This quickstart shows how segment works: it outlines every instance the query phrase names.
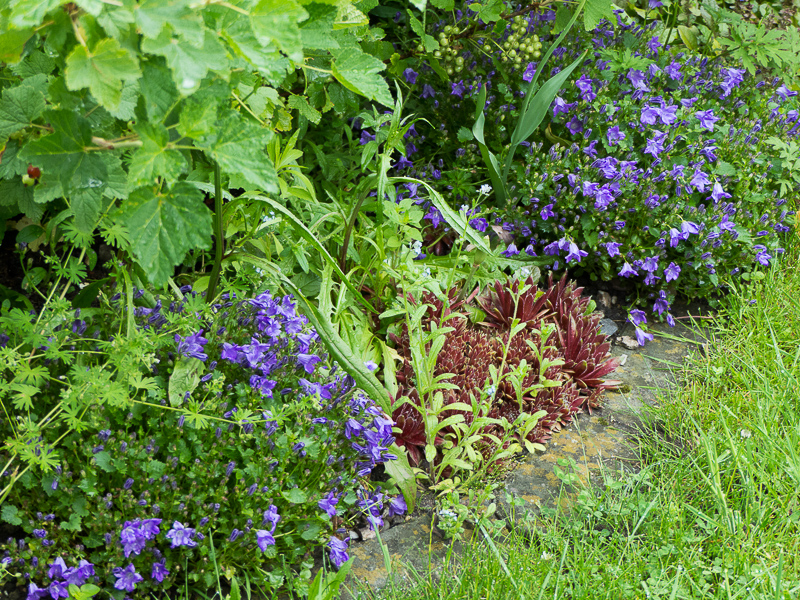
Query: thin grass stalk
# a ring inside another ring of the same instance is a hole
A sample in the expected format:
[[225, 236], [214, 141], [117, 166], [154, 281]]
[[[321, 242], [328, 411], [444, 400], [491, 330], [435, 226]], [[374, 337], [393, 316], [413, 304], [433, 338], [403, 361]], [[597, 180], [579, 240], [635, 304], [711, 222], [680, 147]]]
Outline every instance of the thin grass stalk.
[[210, 277], [206, 295], [206, 299], [209, 304], [214, 301], [221, 270], [224, 250], [223, 196], [221, 186], [221, 170], [219, 164], [215, 162], [214, 169], [215, 197], [215, 217], [214, 221], [215, 229], [215, 260]]

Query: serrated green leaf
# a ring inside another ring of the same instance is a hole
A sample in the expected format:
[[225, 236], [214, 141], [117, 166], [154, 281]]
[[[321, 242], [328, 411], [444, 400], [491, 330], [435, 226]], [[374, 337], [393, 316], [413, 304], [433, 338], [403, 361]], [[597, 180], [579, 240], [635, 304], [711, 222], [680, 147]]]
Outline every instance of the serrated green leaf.
[[62, 521], [59, 523], [59, 527], [64, 530], [76, 532], [81, 529], [81, 523], [82, 519], [78, 514], [74, 513], [70, 515], [70, 516], [68, 521]]
[[461, 126], [457, 134], [458, 141], [463, 142], [470, 141], [474, 139], [472, 132], [468, 128]]
[[19, 28], [30, 26], [39, 26], [47, 14], [57, 8], [62, 4], [62, 0], [11, 0], [11, 21], [13, 25]]
[[330, 51], [334, 58], [332, 69], [334, 77], [345, 87], [372, 100], [376, 101], [386, 106], [393, 106], [394, 104], [388, 85], [380, 73], [385, 67], [384, 63], [374, 57], [364, 53], [359, 48], [346, 48]]
[[298, 488], [293, 488], [287, 492], [285, 491], [281, 492], [281, 495], [288, 501], [294, 504], [302, 504], [306, 502], [308, 497], [306, 492]]
[[86, 120], [71, 111], [54, 111], [45, 113], [45, 117], [55, 132], [29, 143], [23, 148], [20, 154], [21, 159], [58, 174], [63, 190], [68, 197], [73, 191], [97, 189], [103, 185], [107, 174], [104, 163], [96, 154], [84, 150], [91, 145], [91, 126]]
[[102, 11], [105, 5], [102, 0], [74, 0], [74, 2], [77, 6], [93, 16], [94, 17], [98, 17]]
[[106, 181], [107, 185], [103, 190], [104, 195], [113, 199], [122, 199], [127, 198], [128, 193], [127, 186], [127, 175], [123, 169], [121, 159], [116, 155], [109, 153], [101, 153], [100, 156], [106, 167], [107, 174]]
[[313, 123], [317, 124], [321, 121], [322, 114], [310, 105], [306, 97], [297, 95], [291, 95], [289, 98], [287, 103], [289, 107], [297, 109], [299, 113]]
[[134, 13], [135, 4], [130, 0], [125, 0], [125, 2], [121, 2], [113, 8], [109, 8], [101, 13], [97, 18], [98, 22], [109, 36], [115, 38], [122, 38], [126, 31], [130, 31], [130, 26], [134, 24], [135, 20]]
[[108, 111], [113, 117], [125, 121], [133, 120], [135, 116], [135, 110], [140, 94], [139, 82], [125, 82], [122, 89], [120, 102], [116, 109], [106, 107]]
[[203, 32], [204, 27], [201, 12], [191, 8], [189, 0], [142, 0], [135, 6], [134, 13], [135, 22], [145, 38], [158, 38], [168, 25], [179, 35], [185, 36], [188, 42], [197, 41], [198, 47], [202, 46]]
[[84, 496], [79, 496], [72, 504], [72, 510], [77, 514], [82, 517], [87, 516], [91, 513], [86, 509], [87, 500]]
[[370, 22], [366, 14], [368, 12], [377, 5], [377, 0], [374, 0], [374, 4], [365, 2], [361, 2], [358, 8], [349, 2], [337, 2], [338, 11], [334, 25], [334, 30], [338, 30], [366, 25]]
[[134, 255], [145, 271], [149, 280], [157, 286], [163, 285], [172, 274], [174, 267], [182, 261], [187, 251], [191, 249], [206, 249], [210, 248], [211, 228], [211, 214], [203, 202], [203, 194], [193, 186], [185, 182], [179, 182], [168, 191], [156, 193], [152, 188], [140, 188], [131, 193], [121, 209], [129, 231]]
[[249, 22], [236, 15], [232, 21], [224, 25], [221, 34], [236, 54], [248, 62], [262, 74], [270, 85], [277, 86], [281, 83], [292, 67], [291, 61], [281, 54], [277, 47], [273, 44], [263, 45], [256, 39]]
[[278, 192], [278, 180], [275, 168], [264, 149], [272, 135], [270, 131], [262, 128], [245, 119], [240, 113], [231, 110], [216, 123], [211, 133], [196, 140], [196, 145], [218, 162], [222, 170], [234, 174], [240, 174], [251, 183], [259, 187], [263, 192]]
[[189, 138], [196, 139], [208, 134], [212, 129], [217, 118], [218, 104], [215, 102], [204, 101], [206, 102], [197, 102], [194, 97], [190, 97], [186, 102], [181, 111], [177, 130], [180, 135]]
[[309, 16], [305, 9], [293, 0], [260, 0], [250, 12], [250, 20], [254, 34], [260, 43], [265, 46], [273, 42], [294, 62], [301, 62], [303, 58], [303, 45], [301, 33], [298, 23], [306, 20]]
[[116, 470], [112, 462], [111, 454], [107, 451], [101, 451], [94, 455], [94, 458], [97, 465], [99, 467], [104, 471], [108, 473], [112, 473]]
[[40, 74], [49, 75], [55, 66], [55, 60], [39, 50], [34, 50], [21, 61], [15, 65], [11, 65], [11, 70], [18, 76], [24, 78], [29, 78]]
[[301, 38], [303, 47], [309, 49], [328, 49], [339, 48], [339, 44], [331, 34], [337, 14], [337, 7], [333, 6], [314, 3], [306, 6], [309, 17], [300, 27]]
[[17, 86], [3, 90], [2, 99], [0, 99], [0, 142], [10, 135], [27, 127], [35, 120], [41, 116], [46, 107], [45, 97], [46, 89], [46, 76], [42, 74], [32, 76]]
[[[11, 179], [17, 176], [21, 176], [27, 172], [27, 161], [20, 160], [19, 155], [20, 150], [19, 143], [15, 140], [9, 140], [6, 145], [0, 161], [0, 179]], [[0, 204], [3, 202], [0, 199]]]
[[615, 6], [611, 0], [587, 0], [584, 10], [584, 26], [586, 31], [593, 31], [598, 25], [600, 21], [604, 18], [608, 19], [614, 23], [614, 10]]
[[111, 110], [118, 110], [122, 97], [123, 82], [136, 80], [142, 75], [137, 61], [128, 50], [122, 48], [116, 39], [106, 38], [97, 43], [90, 52], [86, 47], [77, 44], [66, 60], [65, 79], [68, 90], [77, 91], [88, 87], [90, 91], [99, 104]]
[[176, 407], [183, 404], [185, 395], [194, 391], [199, 384], [201, 375], [205, 368], [204, 363], [200, 360], [196, 358], [181, 357], [177, 362], [169, 381], [169, 401], [171, 406]]
[[180, 97], [168, 68], [151, 63], [144, 66], [140, 86], [148, 118], [152, 121], [163, 121], [170, 109]]
[[20, 59], [27, 42], [34, 34], [34, 30], [28, 27], [22, 28], [14, 28], [9, 22], [6, 14], [0, 12], [0, 29], [3, 33], [0, 36], [0, 62], [11, 64], [17, 63]]
[[431, 4], [437, 8], [443, 10], [449, 11], [454, 9], [454, 0], [431, 0]]
[[103, 195], [106, 185], [104, 179], [99, 179], [105, 172], [105, 166], [100, 157], [96, 155], [87, 157], [83, 167], [75, 174], [69, 191], [66, 195], [70, 206], [75, 217], [75, 224], [78, 230], [84, 233], [91, 233], [96, 227], [103, 205]]
[[182, 94], [187, 95], [197, 90], [209, 71], [223, 71], [228, 65], [226, 52], [216, 35], [208, 30], [204, 30], [200, 46], [182, 37], [173, 38], [171, 27], [166, 27], [156, 39], [146, 38], [142, 41], [142, 51], [164, 56], [173, 75], [176, 87]]
[[17, 526], [22, 524], [22, 519], [18, 517], [19, 510], [17, 507], [11, 504], [4, 504], [0, 510], [0, 517], [2, 517], [2, 520], [11, 525]]
[[162, 124], [142, 123], [134, 127], [143, 144], [132, 156], [128, 174], [128, 190], [134, 189], [142, 184], [152, 184], [158, 177], [162, 177], [168, 181], [176, 180], [180, 174], [186, 172], [188, 166], [184, 157], [179, 150], [169, 147], [169, 132]]
[[474, 3], [469, 5], [469, 8], [477, 12], [480, 19], [486, 23], [494, 22], [499, 20], [505, 5], [502, 0], [485, 0], [480, 3]]

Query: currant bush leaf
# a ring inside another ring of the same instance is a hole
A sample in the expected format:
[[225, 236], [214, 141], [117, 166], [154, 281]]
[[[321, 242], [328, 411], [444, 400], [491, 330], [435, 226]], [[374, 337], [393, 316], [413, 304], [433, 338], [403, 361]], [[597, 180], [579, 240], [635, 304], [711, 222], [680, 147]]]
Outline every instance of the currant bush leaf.
[[260, 0], [250, 13], [250, 19], [255, 35], [259, 42], [265, 46], [273, 42], [295, 62], [301, 62], [303, 58], [301, 33], [298, 23], [307, 19], [309, 15], [295, 0]]
[[32, 28], [15, 28], [10, 25], [6, 16], [0, 13], [0, 29], [3, 33], [0, 37], [0, 62], [11, 64], [18, 62], [24, 50], [26, 42], [33, 36], [34, 32]]
[[216, 36], [206, 29], [203, 33], [202, 42], [199, 46], [194, 40], [189, 40], [182, 37], [173, 38], [172, 27], [166, 27], [156, 39], [145, 38], [142, 42], [142, 51], [164, 56], [171, 71], [178, 90], [187, 95], [195, 91], [209, 70], [224, 70], [228, 65], [226, 52]]
[[345, 88], [378, 102], [386, 106], [393, 106], [394, 102], [387, 83], [379, 73], [384, 69], [385, 65], [375, 57], [364, 53], [358, 48], [352, 47], [339, 50], [331, 50], [335, 60], [332, 65], [333, 75]]
[[584, 26], [586, 31], [593, 31], [598, 25], [603, 18], [607, 18], [613, 22], [614, 16], [614, 10], [615, 6], [611, 0], [587, 0], [584, 11]]
[[169, 181], [176, 179], [187, 170], [186, 160], [180, 151], [169, 147], [169, 132], [163, 125], [150, 123], [142, 123], [134, 127], [143, 144], [133, 155], [130, 164], [128, 176], [128, 188], [132, 189], [142, 184], [151, 183], [158, 177], [162, 177]]
[[0, 100], [0, 140], [4, 140], [10, 135], [31, 125], [44, 111], [46, 107], [45, 95], [47, 84], [46, 75], [36, 75], [27, 79], [17, 86], [5, 89]]
[[57, 8], [62, 4], [62, 0], [11, 0], [11, 21], [15, 27], [22, 28], [28, 26], [38, 26], [44, 19], [47, 14]]
[[162, 121], [174, 104], [180, 97], [169, 70], [166, 66], [150, 63], [144, 66], [140, 86], [141, 91], [147, 116], [150, 121]]
[[234, 111], [229, 112], [214, 125], [213, 132], [196, 141], [197, 145], [219, 163], [221, 169], [232, 174], [239, 174], [263, 191], [274, 193], [278, 191], [278, 180], [275, 168], [264, 149], [271, 136], [271, 132], [253, 124], [239, 113]]
[[320, 112], [310, 105], [306, 97], [295, 95], [291, 95], [289, 98], [287, 103], [289, 107], [298, 109], [299, 113], [313, 123], [317, 125], [320, 121], [322, 116]]
[[66, 194], [84, 189], [94, 189], [102, 186], [107, 174], [104, 163], [97, 155], [86, 150], [91, 144], [91, 127], [88, 122], [71, 111], [52, 111], [44, 114], [55, 132], [29, 143], [22, 149], [21, 159], [39, 166], [44, 170], [51, 170], [59, 175], [59, 179]]
[[278, 86], [282, 81], [291, 68], [291, 61], [284, 57], [273, 43], [263, 44], [257, 40], [249, 23], [239, 17], [225, 27], [222, 32], [223, 37], [237, 55], [245, 60], [259, 71], [271, 85]]
[[90, 52], [85, 46], [77, 45], [66, 59], [65, 81], [68, 89], [74, 91], [88, 87], [92, 94], [103, 107], [112, 110], [118, 110], [122, 97], [123, 81], [136, 81], [142, 75], [138, 62], [127, 50], [122, 48], [118, 40], [107, 38], [98, 42]]
[[149, 280], [157, 286], [163, 285], [173, 273], [174, 266], [180, 263], [189, 249], [206, 249], [210, 248], [211, 228], [211, 215], [203, 202], [203, 194], [189, 183], [179, 182], [168, 191], [155, 192], [151, 187], [135, 189], [123, 205], [122, 214], [129, 230], [134, 255], [145, 271]]
[[189, 39], [202, 39], [204, 27], [202, 18], [197, 10], [191, 10], [188, 0], [141, 0], [134, 10], [135, 20], [137, 26], [146, 38], [158, 38], [168, 25], [177, 33], [185, 36]]
[[331, 34], [334, 28], [334, 22], [337, 15], [337, 10], [334, 6], [318, 4], [308, 4], [309, 17], [300, 27], [302, 43], [305, 48], [318, 49], [330, 49], [339, 48], [339, 44]]
[[182, 108], [177, 129], [179, 134], [182, 136], [195, 139], [207, 134], [211, 131], [216, 120], [217, 116], [218, 105], [214, 102], [200, 102], [195, 100], [194, 97], [190, 97]]
[[16, 75], [23, 78], [30, 78], [36, 75], [42, 74], [46, 75], [50, 74], [55, 66], [55, 60], [37, 49], [26, 56], [23, 60], [16, 64], [11, 66], [11, 70]]

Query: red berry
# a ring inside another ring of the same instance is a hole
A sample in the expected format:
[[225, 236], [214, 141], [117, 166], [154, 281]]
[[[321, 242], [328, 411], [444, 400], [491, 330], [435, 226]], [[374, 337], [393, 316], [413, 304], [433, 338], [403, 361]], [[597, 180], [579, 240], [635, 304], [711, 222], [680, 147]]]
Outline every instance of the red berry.
[[37, 167], [35, 167], [29, 164], [27, 171], [28, 176], [32, 178], [32, 179], [36, 179], [40, 178], [41, 174], [41, 170]]

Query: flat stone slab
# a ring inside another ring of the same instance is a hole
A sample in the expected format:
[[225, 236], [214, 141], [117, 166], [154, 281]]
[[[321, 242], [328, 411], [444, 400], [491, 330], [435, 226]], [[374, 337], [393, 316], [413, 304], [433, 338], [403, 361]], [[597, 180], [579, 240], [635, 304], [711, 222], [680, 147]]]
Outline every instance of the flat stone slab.
[[[572, 497], [562, 489], [562, 481], [553, 473], [558, 460], [565, 459], [574, 466], [572, 470], [584, 484], [602, 485], [602, 471], [636, 470], [638, 462], [633, 447], [642, 424], [640, 416], [644, 407], [657, 405], [660, 391], [673, 387], [687, 353], [699, 349], [706, 339], [679, 322], [674, 329], [660, 324], [650, 326], [649, 331], [658, 335], [645, 346], [628, 349], [619, 342], [623, 336], [634, 336], [634, 328], [629, 322], [619, 327], [611, 354], [623, 363], [609, 378], [624, 381], [619, 390], [605, 393], [601, 409], [579, 415], [570, 425], [553, 434], [544, 451], [529, 455], [515, 467], [505, 483], [505, 491], [524, 500], [527, 510], [536, 510], [544, 506], [554, 506], [560, 497], [562, 503], [568, 503]], [[403, 586], [415, 580], [411, 569], [424, 576], [428, 572], [441, 570], [447, 556], [459, 556], [459, 543], [443, 539], [434, 524], [431, 510], [407, 518], [406, 522], [386, 530], [380, 534], [391, 559], [395, 584]], [[366, 587], [379, 591], [389, 583], [389, 574], [385, 568], [383, 551], [377, 538], [351, 544], [350, 555], [356, 558], [341, 598], [358, 598]], [[498, 518], [506, 518], [510, 526], [521, 525], [525, 511], [513, 510], [505, 500], [502, 488], [495, 499]]]

